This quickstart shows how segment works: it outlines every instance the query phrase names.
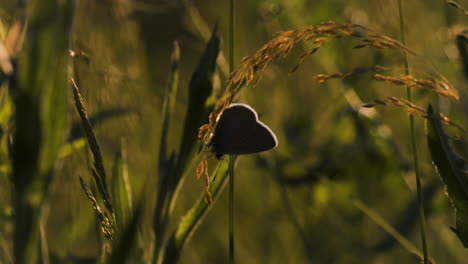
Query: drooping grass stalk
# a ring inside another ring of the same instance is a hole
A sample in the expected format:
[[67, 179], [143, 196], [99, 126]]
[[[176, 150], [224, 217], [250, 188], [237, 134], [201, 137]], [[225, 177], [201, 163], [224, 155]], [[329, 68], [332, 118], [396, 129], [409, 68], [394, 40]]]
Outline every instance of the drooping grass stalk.
[[[420, 220], [421, 236], [424, 259], [424, 264], [428, 264], [428, 257], [426, 237], [425, 226], [425, 214], [424, 207], [423, 196], [421, 188], [421, 177], [420, 173], [418, 155], [416, 143], [415, 127], [413, 114], [409, 116], [411, 134], [411, 138], [413, 155], [415, 170], [416, 177], [417, 193], [419, 208]], [[407, 47], [406, 39], [403, 1], [399, 0], [398, 2], [400, 22], [400, 31], [402, 44]], [[403, 61], [406, 75], [410, 74], [409, 70], [408, 53], [403, 49]], [[407, 96], [408, 100], [412, 103], [413, 101], [411, 88], [407, 86]]]
[[234, 175], [234, 166], [235, 156], [230, 154], [229, 159], [229, 193], [229, 262], [230, 264], [234, 264], [235, 262], [235, 253], [234, 232], [234, 180], [235, 182]]
[[[230, 155], [229, 158], [229, 264], [235, 264], [235, 254], [234, 250], [235, 246], [234, 241], [234, 183], [235, 185], [234, 176], [234, 163], [235, 157]], [[234, 70], [234, 42], [235, 38], [234, 34], [235, 30], [235, 0], [230, 0], [230, 32], [229, 30], [230, 38], [229, 63], [229, 71], [231, 74]]]

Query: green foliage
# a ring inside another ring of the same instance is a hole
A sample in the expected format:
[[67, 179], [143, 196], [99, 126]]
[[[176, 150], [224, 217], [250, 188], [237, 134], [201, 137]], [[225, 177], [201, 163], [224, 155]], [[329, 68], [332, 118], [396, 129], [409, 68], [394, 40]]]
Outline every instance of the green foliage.
[[67, 72], [69, 43], [71, 31], [71, 23], [73, 16], [73, 1], [31, 1], [27, 14], [28, 28], [22, 53], [19, 55], [16, 82], [12, 82], [13, 98], [15, 109], [16, 130], [14, 136], [14, 140], [12, 166], [13, 180], [15, 187], [15, 225], [22, 227], [15, 230], [15, 263], [36, 263], [38, 244], [37, 244], [39, 220], [41, 216], [41, 208], [47, 195], [54, 172], [54, 168], [59, 150], [64, 140], [67, 119], [68, 93], [68, 76]]
[[115, 155], [113, 172], [112, 175], [112, 195], [114, 203], [115, 208], [116, 222], [117, 229], [120, 233], [128, 225], [130, 220], [132, 207], [132, 194], [130, 185], [129, 181], [127, 159], [127, 154], [125, 146], [125, 143], [122, 143], [120, 151]]
[[373, 221], [396, 239], [403, 247], [406, 250], [410, 253], [418, 257], [421, 262], [423, 259], [423, 253], [419, 249], [396, 230], [392, 226], [392, 225], [379, 215], [375, 211], [368, 207], [360, 201], [353, 201], [352, 204], [364, 213]]
[[[159, 164], [163, 166], [159, 171], [164, 173], [160, 175], [157, 200], [154, 218], [154, 228], [156, 235], [156, 244], [153, 257], [155, 262], [159, 257], [159, 251], [165, 236], [165, 232], [170, 215], [177, 195], [178, 189], [182, 182], [182, 177], [190, 159], [193, 155], [197, 139], [198, 129], [208, 119], [208, 115], [212, 110], [214, 106], [214, 102], [209, 100], [213, 90], [213, 78], [217, 59], [219, 51], [220, 40], [217, 30], [217, 26], [215, 26], [211, 39], [207, 44], [204, 52], [200, 59], [197, 67], [192, 76], [189, 86], [189, 99], [185, 117], [183, 133], [181, 143], [176, 162], [174, 167], [168, 168], [167, 164], [174, 164], [170, 159], [165, 161], [160, 160]], [[172, 85], [177, 85], [177, 67], [174, 65], [170, 74], [168, 87], [170, 87], [165, 99], [167, 107], [163, 110], [163, 126], [162, 140], [166, 139], [166, 132], [170, 122], [164, 121], [169, 119], [170, 110], [175, 99], [171, 98], [174, 94], [175, 89]], [[165, 151], [165, 142], [161, 142], [160, 148], [160, 154], [164, 155]], [[175, 46], [173, 58], [173, 65], [177, 59], [178, 47]]]
[[[228, 258], [228, 197], [222, 195], [228, 176], [228, 162], [214, 160], [197, 135], [201, 125], [210, 121], [212, 126], [221, 108], [233, 100], [251, 104], [277, 135], [280, 143], [276, 150], [261, 155], [240, 157], [236, 172], [236, 262], [281, 263], [414, 263], [424, 258], [418, 247], [418, 203], [414, 187], [410, 145], [417, 147], [426, 212], [428, 253], [440, 263], [463, 263], [468, 239], [466, 163], [451, 147], [452, 138], [445, 133], [444, 123], [459, 128], [466, 126], [466, 114], [457, 108], [466, 100], [466, 80], [468, 69], [466, 32], [459, 30], [466, 13], [462, 5], [454, 2], [405, 2], [407, 47], [389, 36], [398, 36], [396, 10], [375, 2], [250, 1], [240, 4], [236, 13], [236, 42], [223, 45], [229, 38], [229, 6], [224, 2], [196, 3], [189, 0], [159, 3], [92, 1], [77, 1], [76, 17], [73, 0], [3, 0], [0, 7], [0, 263], [183, 263], [225, 263]], [[455, 232], [450, 232], [452, 208], [443, 202], [440, 179], [433, 173], [433, 162], [456, 212]], [[239, 65], [229, 74], [225, 52], [233, 45]], [[417, 106], [426, 104], [436, 93], [438, 106], [445, 115]], [[402, 99], [405, 85], [415, 90], [415, 103]], [[415, 130], [411, 134], [403, 118], [408, 113], [414, 115]], [[409, 62], [405, 76], [400, 64], [402, 50], [408, 52]], [[461, 133], [456, 142], [460, 152], [466, 152], [466, 135]], [[70, 83], [79, 117], [68, 107]], [[420, 118], [427, 118], [427, 136], [422, 134]], [[214, 126], [201, 131], [205, 141]], [[195, 170], [194, 165], [201, 159], [204, 168]], [[204, 184], [193, 175], [206, 176]], [[224, 87], [225, 94], [220, 97], [218, 87]], [[106, 164], [113, 164], [112, 170], [106, 172]]]
[[457, 235], [465, 247], [468, 247], [468, 182], [466, 162], [454, 151], [449, 142], [449, 138], [445, 133], [442, 127], [438, 112], [437, 112], [429, 105], [428, 112], [428, 120], [426, 124], [427, 128], [427, 135], [428, 143], [434, 165], [447, 188], [447, 193], [455, 209], [456, 217], [456, 225], [453, 230]]
[[468, 40], [466, 36], [462, 35], [458, 35], [456, 40], [458, 49], [460, 53], [461, 63], [462, 61], [464, 77], [467, 79], [468, 79], [468, 47], [467, 49], [468, 44]]
[[[197, 227], [203, 220], [210, 208], [204, 196], [202, 196], [184, 215], [175, 230], [171, 235], [164, 249], [162, 261], [161, 263], [176, 263], [179, 259], [184, 247], [187, 243], [195, 231]], [[214, 172], [210, 178], [212, 181], [210, 185], [209, 190], [213, 198], [213, 202], [217, 200], [226, 184], [229, 173], [229, 162], [221, 162], [219, 168]]]
[[[106, 251], [110, 251], [114, 242], [118, 229], [118, 224], [125, 225], [125, 222], [128, 217], [124, 211], [129, 205], [122, 196], [128, 195], [128, 190], [122, 190], [122, 194], [115, 189], [122, 187], [120, 186], [113, 186], [114, 198], [117, 198], [123, 204], [119, 204], [120, 213], [119, 218], [119, 222], [117, 222], [115, 212], [107, 182], [103, 159], [98, 141], [90, 123], [79, 89], [74, 79], [71, 79], [75, 105], [76, 109], [80, 116], [82, 125], [88, 142], [89, 147], [93, 156], [93, 166], [91, 172], [98, 190], [98, 193], [105, 207], [105, 211], [101, 209], [94, 193], [90, 190], [81, 176], [80, 177], [80, 184], [98, 217], [102, 233], [106, 239], [107, 243], [104, 244]], [[119, 167], [117, 165], [115, 174], [118, 174]], [[104, 258], [107, 256], [103, 254], [102, 257]]]
[[[176, 167], [180, 170], [184, 170], [190, 157], [191, 157], [197, 140], [198, 130], [200, 126], [208, 120], [208, 114], [212, 112], [214, 105], [214, 101], [208, 99], [212, 96], [213, 88], [213, 78], [215, 73], [216, 63], [220, 48], [220, 38], [218, 34], [218, 26], [215, 24], [211, 38], [207, 44], [204, 52], [200, 59], [197, 67], [192, 76], [189, 86], [189, 99], [185, 118], [183, 134]], [[181, 172], [176, 178], [181, 176]]]
[[137, 205], [133, 212], [132, 211], [131, 217], [128, 222], [123, 227], [115, 247], [112, 252], [112, 254], [109, 258], [108, 263], [111, 264], [127, 263], [130, 259], [132, 251], [137, 243], [136, 243], [138, 231], [138, 225], [142, 215], [143, 208], [143, 204], [144, 200], [141, 200]]
[[174, 111], [174, 110], [179, 82], [179, 73], [180, 53], [180, 49], [179, 45], [176, 40], [174, 43], [174, 49], [171, 58], [171, 63], [170, 70], [167, 87], [167, 93], [164, 98], [164, 102], [162, 108], [162, 118], [161, 135], [159, 153], [159, 165], [161, 172], [162, 178], [166, 174], [171, 172], [167, 171], [173, 166], [168, 159], [167, 155], [167, 151], [168, 133], [170, 124], [170, 120]]

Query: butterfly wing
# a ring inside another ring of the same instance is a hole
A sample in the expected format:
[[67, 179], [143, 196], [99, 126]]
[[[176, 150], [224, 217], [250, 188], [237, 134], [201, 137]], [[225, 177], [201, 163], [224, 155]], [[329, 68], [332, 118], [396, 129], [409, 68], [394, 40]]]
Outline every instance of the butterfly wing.
[[240, 152], [244, 152], [239, 154], [245, 154], [261, 152], [277, 147], [277, 141], [276, 137], [272, 131], [266, 125], [259, 121], [257, 121], [256, 126], [254, 132], [250, 135], [248, 140], [249, 144]]
[[256, 112], [248, 106], [243, 104], [233, 104], [224, 110], [216, 126], [213, 141], [213, 148], [217, 156], [221, 156], [223, 154], [234, 154], [234, 155], [255, 153], [267, 150], [276, 147], [277, 141], [272, 131], [265, 125], [259, 121]]
[[213, 146], [217, 155], [222, 154], [232, 154], [247, 144], [247, 139], [254, 131], [256, 123], [256, 114], [249, 108], [242, 105], [232, 105], [223, 111], [217, 123], [214, 134], [213, 141]]

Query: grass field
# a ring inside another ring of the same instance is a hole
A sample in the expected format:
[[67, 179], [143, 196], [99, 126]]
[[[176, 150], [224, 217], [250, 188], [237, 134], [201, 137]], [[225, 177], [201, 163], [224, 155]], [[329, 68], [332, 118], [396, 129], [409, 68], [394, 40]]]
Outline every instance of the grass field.
[[[180, 1], [2, 0], [0, 4], [0, 263], [232, 263], [235, 255], [235, 263], [465, 263], [468, 240], [468, 183], [467, 152], [468, 104], [468, 4], [461, 1], [337, 1], [272, 0], [240, 1]], [[210, 150], [208, 142], [224, 109], [231, 103], [244, 103], [254, 107], [260, 119], [278, 136], [278, 147], [260, 154], [226, 155], [218, 161]]]

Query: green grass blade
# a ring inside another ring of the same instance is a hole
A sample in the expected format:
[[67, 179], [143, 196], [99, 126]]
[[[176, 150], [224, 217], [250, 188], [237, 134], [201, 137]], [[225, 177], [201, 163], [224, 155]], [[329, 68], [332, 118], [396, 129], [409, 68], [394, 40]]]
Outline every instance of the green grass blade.
[[121, 150], [116, 154], [114, 164], [112, 179], [112, 196], [114, 203], [116, 219], [117, 229], [121, 233], [130, 221], [132, 204], [132, 197], [128, 174], [127, 161], [127, 155], [124, 141], [121, 145]]
[[64, 139], [67, 120], [68, 84], [68, 53], [74, 1], [37, 0], [28, 2], [27, 20], [29, 20], [28, 27], [34, 29], [27, 32], [24, 48], [19, 57], [18, 64], [17, 83], [13, 83], [15, 108], [16, 128], [14, 137], [13, 172], [13, 179], [15, 187], [15, 224], [14, 247], [15, 263], [36, 263], [39, 248], [38, 244], [40, 209], [52, 180], [53, 172], [59, 150]]
[[211, 39], [206, 45], [205, 50], [193, 75], [189, 85], [189, 100], [185, 118], [182, 140], [175, 168], [169, 177], [161, 177], [158, 189], [158, 194], [153, 224], [156, 235], [156, 239], [153, 257], [154, 262], [158, 259], [158, 253], [160, 249], [161, 242], [164, 238], [164, 233], [169, 216], [177, 196], [177, 191], [181, 183], [181, 179], [189, 160], [193, 155], [195, 145], [197, 141], [198, 129], [208, 119], [208, 115], [212, 110], [214, 106], [214, 102], [208, 102], [213, 90], [213, 77], [215, 73], [216, 63], [217, 57], [219, 53], [220, 39], [218, 33], [217, 26], [215, 26]]
[[406, 250], [410, 253], [416, 256], [421, 260], [423, 260], [424, 256], [422, 252], [410, 241], [402, 235], [394, 228], [383, 218], [376, 212], [359, 201], [356, 200], [352, 202], [353, 205], [364, 213], [373, 221], [382, 228], [388, 233], [396, 239], [399, 243]]
[[[201, 38], [207, 42], [210, 38], [210, 28], [208, 23], [200, 13], [198, 7], [194, 4], [192, 0], [185, 0], [181, 2], [183, 4], [188, 16], [190, 17], [190, 21], [198, 32]], [[229, 77], [229, 67], [225, 57], [222, 51], [220, 51], [217, 61], [220, 71], [221, 75], [225, 78]]]
[[468, 246], [468, 179], [466, 162], [457, 154], [455, 152], [449, 142], [449, 138], [445, 133], [442, 127], [441, 121], [437, 112], [433, 110], [432, 106], [429, 106], [428, 111], [428, 119], [426, 124], [427, 130], [427, 139], [433, 163], [437, 171], [447, 188], [447, 194], [455, 207], [456, 217], [456, 227], [453, 229], [466, 249]]
[[[415, 174], [417, 194], [418, 201], [419, 205], [420, 221], [420, 226], [421, 240], [423, 251], [424, 258], [423, 260], [424, 264], [428, 264], [428, 254], [426, 234], [425, 227], [426, 226], [424, 201], [421, 184], [421, 172], [419, 164], [419, 157], [418, 150], [416, 142], [416, 129], [413, 115], [409, 115], [410, 126], [411, 136], [411, 141]], [[406, 18], [404, 13], [406, 10], [404, 5], [404, 1], [398, 0], [398, 6], [400, 22], [400, 32], [402, 44], [406, 47], [407, 46], [406, 35], [406, 25], [405, 20]], [[403, 50], [403, 63], [406, 75], [410, 74], [409, 66], [408, 53], [406, 50]], [[413, 104], [413, 98], [412, 91], [411, 87], [407, 86], [407, 100]]]
[[[396, 214], [400, 216], [395, 221], [393, 225], [398, 232], [403, 236], [410, 236], [412, 232], [416, 229], [418, 222], [418, 201], [416, 196], [409, 201], [405, 207], [400, 213]], [[423, 190], [424, 195], [424, 199], [425, 204], [430, 204], [440, 189], [442, 185], [439, 179], [435, 178], [428, 183], [424, 185]], [[384, 252], [393, 248], [398, 241], [391, 235], [387, 235], [387, 236], [383, 238], [372, 247], [372, 250], [378, 252]], [[426, 211], [428, 216], [432, 213], [432, 207], [428, 207]]]
[[174, 165], [174, 155], [169, 160], [168, 155], [167, 144], [169, 127], [176, 101], [179, 77], [180, 48], [178, 42], [174, 41], [174, 48], [171, 57], [171, 63], [167, 86], [163, 104], [161, 134], [159, 152], [159, 187], [157, 207], [155, 214], [155, 231], [157, 235], [156, 237], [155, 244], [154, 258], [157, 258], [157, 253], [163, 239], [164, 219], [167, 211], [161, 208], [168, 206], [161, 203], [168, 198], [165, 191], [171, 191], [167, 187], [169, 183], [169, 178]]
[[[177, 164], [178, 171], [184, 171], [188, 161], [192, 154], [197, 141], [198, 129], [208, 119], [208, 115], [213, 108], [214, 102], [208, 103], [208, 100], [212, 94], [213, 88], [213, 77], [215, 73], [217, 57], [218, 57], [220, 46], [220, 38], [218, 34], [217, 24], [214, 29], [210, 40], [208, 43], [196, 69], [192, 76], [189, 86], [189, 100], [185, 118], [184, 129]], [[181, 177], [181, 173], [175, 176], [177, 177]]]
[[[176, 99], [178, 86], [179, 76], [180, 50], [178, 42], [174, 40], [174, 49], [171, 56], [171, 63], [169, 76], [167, 86], [166, 94], [164, 98], [162, 113], [162, 127], [160, 143], [159, 156], [159, 165], [163, 172], [163, 173], [167, 173], [168, 166], [167, 149], [168, 133], [170, 125], [170, 121], [172, 117], [172, 113], [175, 106]], [[161, 177], [165, 177], [162, 173]]]
[[178, 189], [181, 184], [181, 179], [188, 164], [193, 156], [198, 138], [198, 131], [199, 127], [208, 120], [208, 115], [213, 111], [215, 101], [211, 101], [213, 89], [213, 79], [216, 68], [216, 63], [220, 48], [220, 38], [218, 34], [218, 25], [215, 25], [210, 41], [207, 44], [204, 53], [199, 61], [197, 68], [193, 74], [189, 86], [189, 100], [185, 118], [182, 142], [178, 154], [176, 166], [173, 175], [169, 179], [172, 181], [169, 183], [170, 191], [168, 195], [169, 201], [166, 211], [169, 216], [177, 196]]
[[235, 203], [235, 185], [234, 166], [236, 157], [233, 155], [229, 155], [229, 262], [230, 264], [234, 264], [235, 262], [235, 234], [234, 230], [235, 212], [234, 207]]
[[134, 211], [133, 210], [132, 216], [130, 220], [121, 233], [120, 237], [113, 250], [108, 262], [110, 264], [121, 264], [128, 263], [132, 252], [134, 248], [137, 243], [138, 228], [138, 224], [141, 218], [143, 211], [144, 199], [138, 203], [138, 204]]
[[39, 224], [40, 232], [40, 255], [41, 263], [44, 264], [50, 264], [49, 251], [48, 245], [45, 232], [44, 223], [43, 224], [44, 220], [42, 219], [41, 219]]
[[[162, 259], [159, 263], [168, 264], [177, 262], [182, 252], [183, 248], [188, 242], [195, 231], [211, 208], [206, 202], [203, 194], [201, 197], [183, 217], [180, 223], [170, 237], [168, 242], [165, 247], [163, 252]], [[217, 200], [228, 180], [229, 166], [229, 162], [221, 162], [219, 169], [215, 171], [216, 175], [212, 175], [210, 179], [214, 179], [210, 185], [209, 190], [213, 198], [213, 203]]]
[[457, 45], [462, 63], [463, 67], [463, 73], [466, 79], [468, 80], [468, 40], [466, 36], [462, 35], [458, 35], [456, 39]]

